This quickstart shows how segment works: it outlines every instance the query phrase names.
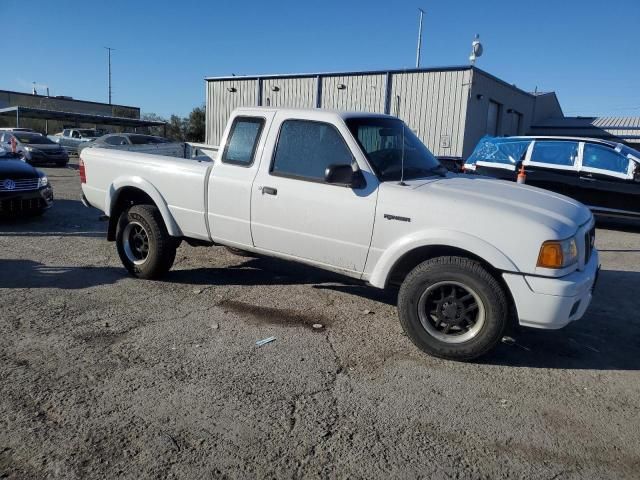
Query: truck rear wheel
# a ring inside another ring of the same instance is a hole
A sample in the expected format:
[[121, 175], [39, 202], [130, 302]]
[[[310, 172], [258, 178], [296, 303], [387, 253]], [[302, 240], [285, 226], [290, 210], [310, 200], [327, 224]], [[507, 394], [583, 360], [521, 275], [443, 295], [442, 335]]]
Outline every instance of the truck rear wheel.
[[118, 221], [116, 232], [116, 239], [117, 251], [124, 266], [133, 276], [145, 279], [152, 279], [159, 278], [170, 269], [174, 262], [178, 243], [168, 232], [158, 208], [152, 205], [135, 205], [122, 213]]
[[420, 264], [410, 272], [402, 284], [398, 298], [398, 309], [400, 321], [404, 330], [413, 343], [428, 354], [442, 358], [461, 361], [473, 360], [485, 354], [500, 342], [508, 322], [508, 306], [506, 296], [502, 287], [496, 280], [480, 263], [466, 258], [448, 256], [431, 259]]

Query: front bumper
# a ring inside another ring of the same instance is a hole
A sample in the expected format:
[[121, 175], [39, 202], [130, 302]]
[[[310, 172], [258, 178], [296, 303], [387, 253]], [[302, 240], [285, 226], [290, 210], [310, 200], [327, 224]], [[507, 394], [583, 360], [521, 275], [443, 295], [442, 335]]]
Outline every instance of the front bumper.
[[50, 185], [36, 190], [16, 192], [0, 192], [0, 216], [10, 216], [25, 213], [41, 211], [51, 207], [53, 203], [53, 191]]
[[594, 250], [589, 261], [582, 271], [577, 271], [560, 278], [552, 278], [508, 273], [504, 273], [503, 277], [511, 292], [516, 307], [520, 325], [528, 327], [547, 329], [559, 329], [574, 321], [579, 320], [585, 313], [592, 299], [593, 288], [599, 271], [599, 258], [597, 250]]
[[67, 152], [63, 150], [59, 153], [28, 152], [25, 152], [25, 156], [28, 161], [33, 164], [46, 164], [55, 163], [57, 164], [68, 163], [69, 159]]

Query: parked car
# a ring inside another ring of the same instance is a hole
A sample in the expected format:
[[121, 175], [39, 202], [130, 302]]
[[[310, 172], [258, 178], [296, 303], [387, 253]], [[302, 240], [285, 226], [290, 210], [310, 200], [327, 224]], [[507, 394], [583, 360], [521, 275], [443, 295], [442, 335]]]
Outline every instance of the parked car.
[[469, 360], [484, 354], [500, 342], [510, 321], [516, 316], [520, 325], [553, 330], [581, 318], [589, 305], [599, 264], [595, 247], [593, 214], [579, 202], [535, 188], [448, 172], [400, 119], [385, 115], [312, 110], [245, 108], [234, 111], [228, 123], [218, 155], [212, 162], [96, 148], [83, 150], [79, 165], [84, 204], [101, 209], [109, 218], [107, 240], [115, 241], [122, 263], [135, 278], [159, 278], [172, 267], [180, 241], [200, 246], [219, 244], [250, 252], [301, 262], [362, 280], [379, 289], [399, 286], [398, 309], [400, 321], [409, 338], [425, 352], [448, 359]]
[[17, 156], [0, 149], [0, 216], [36, 215], [41, 214], [53, 204], [53, 191], [45, 174], [17, 158]]
[[619, 143], [598, 139], [563, 137], [483, 137], [465, 164], [465, 171], [515, 181], [519, 171], [523, 165], [527, 184], [557, 192], [582, 202], [598, 215], [640, 219], [640, 152]]
[[63, 148], [46, 137], [38, 133], [19, 131], [6, 131], [0, 133], [0, 144], [5, 151], [12, 152], [13, 150], [12, 142], [15, 142], [15, 153], [24, 161], [31, 164], [54, 164], [58, 166], [63, 167], [67, 165], [69, 160], [68, 154]]
[[14, 127], [2, 127], [4, 128], [0, 128], [0, 133], [9, 131], [10, 132], [28, 132], [39, 133], [34, 130], [30, 128]]
[[115, 133], [104, 135], [91, 141], [79, 145], [77, 149], [79, 154], [83, 149], [95, 147], [106, 148], [112, 148], [116, 149], [124, 147], [128, 147], [138, 145], [145, 145], [170, 143], [170, 140], [162, 137], [156, 136], [133, 133]]
[[60, 133], [47, 137], [51, 140], [60, 145], [70, 153], [77, 153], [78, 146], [86, 142], [90, 142], [100, 136], [102, 133], [95, 129], [83, 129], [77, 128], [75, 129], [65, 129]]

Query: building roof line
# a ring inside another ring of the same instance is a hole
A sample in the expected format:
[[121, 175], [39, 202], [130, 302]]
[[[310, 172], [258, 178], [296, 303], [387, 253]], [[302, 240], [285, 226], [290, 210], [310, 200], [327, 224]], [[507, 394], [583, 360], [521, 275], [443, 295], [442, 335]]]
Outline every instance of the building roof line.
[[414, 73], [429, 72], [452, 71], [460, 71], [469, 70], [476, 67], [466, 65], [458, 66], [433, 67], [423, 68], [386, 69], [374, 70], [348, 71], [330, 71], [301, 73], [281, 74], [266, 74], [219, 76], [215, 76], [205, 77], [205, 81], [244, 80], [271, 79], [288, 78], [308, 78], [322, 76], [343, 76], [366, 75], [383, 75], [389, 73]]
[[36, 94], [8, 90], [4, 90], [0, 89], [0, 94], [5, 93], [11, 94], [24, 95], [30, 97], [43, 98], [66, 101], [84, 103], [99, 105], [119, 107], [140, 110], [140, 107], [131, 106], [118, 104], [112, 104], [101, 102], [87, 100], [83, 100], [72, 98], [66, 98], [63, 96], [56, 96]]
[[[390, 74], [444, 72], [457, 71], [475, 71], [507, 87], [522, 93], [535, 99], [535, 95], [503, 80], [477, 67], [469, 65], [455, 65], [453, 66], [415, 68], [348, 71], [333, 71], [301, 73], [281, 74], [263, 74], [247, 75], [215, 76], [205, 77], [205, 82], [228, 81], [287, 79], [303, 78], [326, 77], [369, 75], [383, 75]], [[544, 92], [547, 94], [555, 96], [555, 92]]]

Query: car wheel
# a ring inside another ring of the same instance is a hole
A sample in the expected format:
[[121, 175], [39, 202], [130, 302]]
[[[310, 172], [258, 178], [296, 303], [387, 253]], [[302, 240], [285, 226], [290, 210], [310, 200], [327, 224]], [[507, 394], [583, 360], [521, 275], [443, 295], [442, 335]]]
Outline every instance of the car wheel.
[[59, 162], [55, 164], [57, 165], [56, 166], [61, 168], [65, 168], [68, 164], [68, 162]]
[[401, 286], [398, 298], [399, 319], [404, 330], [413, 343], [425, 352], [434, 356], [451, 360], [466, 361], [475, 359], [485, 354], [500, 342], [508, 322], [508, 304], [504, 290], [498, 282], [479, 262], [461, 257], [448, 256], [435, 258], [422, 263], [409, 273]]
[[178, 241], [169, 235], [161, 215], [157, 207], [150, 205], [135, 205], [121, 214], [117, 224], [116, 235], [117, 251], [124, 266], [133, 276], [145, 279], [159, 278], [169, 270], [174, 263]]

